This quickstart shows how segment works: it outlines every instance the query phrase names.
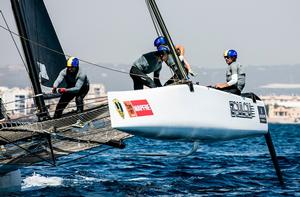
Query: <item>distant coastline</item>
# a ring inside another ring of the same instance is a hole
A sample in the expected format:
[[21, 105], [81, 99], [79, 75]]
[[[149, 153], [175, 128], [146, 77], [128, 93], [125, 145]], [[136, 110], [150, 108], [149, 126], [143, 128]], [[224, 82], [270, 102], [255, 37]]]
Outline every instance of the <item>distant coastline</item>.
[[282, 95], [278, 96], [273, 95], [269, 96], [262, 96], [261, 98], [264, 102], [265, 103], [268, 115], [268, 119], [270, 123], [291, 124], [300, 124], [300, 96], [296, 96]]

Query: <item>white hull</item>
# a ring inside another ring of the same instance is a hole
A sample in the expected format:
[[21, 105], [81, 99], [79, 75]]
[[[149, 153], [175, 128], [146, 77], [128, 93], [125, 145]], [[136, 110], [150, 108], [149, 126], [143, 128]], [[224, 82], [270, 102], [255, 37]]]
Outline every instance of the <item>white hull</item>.
[[132, 134], [150, 138], [191, 141], [210, 141], [227, 140], [266, 134], [268, 130], [265, 107], [263, 102], [258, 100], [255, 104], [252, 99], [231, 94], [202, 86], [194, 85], [194, 92], [191, 92], [188, 85], [178, 85], [152, 89], [148, 89], [133, 91], [108, 92], [108, 98], [112, 127]]

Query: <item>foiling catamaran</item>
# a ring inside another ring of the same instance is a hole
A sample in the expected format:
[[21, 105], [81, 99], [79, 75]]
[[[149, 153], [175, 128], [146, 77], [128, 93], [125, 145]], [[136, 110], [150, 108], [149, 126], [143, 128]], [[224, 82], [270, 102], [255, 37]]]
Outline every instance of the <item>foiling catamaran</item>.
[[[82, 113], [71, 113], [64, 114], [62, 118], [56, 119], [51, 119], [49, 113], [50, 112], [45, 104], [45, 99], [50, 99], [49, 95], [43, 93], [44, 87], [52, 87], [54, 81], [60, 72], [66, 65], [66, 59], [51, 21], [43, 1], [41, 0], [11, 0], [12, 8], [26, 61], [23, 62], [28, 72], [34, 92], [34, 99], [36, 107], [36, 121], [24, 122], [9, 119], [6, 115], [6, 121], [0, 124], [0, 191], [19, 190], [21, 186], [21, 177], [19, 169], [20, 167], [32, 165], [38, 162], [43, 162], [52, 166], [58, 166], [75, 160], [57, 159], [60, 157], [85, 150], [86, 154], [74, 159], [76, 160], [108, 149], [108, 146], [96, 150], [92, 149], [103, 145], [108, 145], [109, 147], [124, 148], [122, 141], [131, 135], [118, 131], [110, 127], [107, 99], [106, 97], [98, 98], [96, 106], [86, 110]], [[81, 128], [77, 128], [78, 119], [85, 124]], [[12, 33], [7, 24], [7, 29]]]
[[[156, 4], [154, 0], [146, 0], [157, 34], [165, 37], [179, 71], [178, 80], [174, 85], [159, 88], [134, 91], [108, 92], [108, 102], [104, 97], [97, 107], [85, 110], [82, 114], [72, 113], [65, 114], [62, 118], [53, 120], [49, 119], [49, 111], [44, 101], [47, 97], [42, 90], [42, 86], [51, 87], [60, 70], [64, 67], [66, 59], [44, 4], [42, 0], [11, 0], [12, 7], [17, 25], [26, 61], [25, 65], [31, 80], [34, 91], [34, 99], [36, 104], [38, 121], [30, 122], [19, 122], [7, 119], [5, 123], [1, 124], [0, 131], [1, 156], [0, 161], [0, 189], [19, 189], [21, 181], [20, 174], [17, 169], [23, 166], [27, 166], [42, 161], [51, 165], [60, 165], [71, 161], [62, 160], [58, 161], [58, 157], [104, 145], [121, 148], [125, 146], [121, 141], [131, 135], [126, 133], [157, 139], [194, 142], [194, 146], [190, 154], [196, 151], [199, 143], [205, 143], [264, 135], [269, 148], [280, 183], [284, 183], [282, 177], [269, 131], [268, 126], [265, 107], [262, 101], [254, 94], [244, 94], [240, 96], [234, 95], [199, 85], [187, 80], [186, 74], [181, 63], [176, 54], [173, 43]], [[74, 124], [79, 120], [86, 123], [83, 129], [74, 128]], [[86, 155], [98, 153], [102, 150], [91, 152]]]
[[188, 154], [192, 153], [196, 151], [199, 143], [206, 143], [250, 137], [261, 136], [265, 137], [277, 174], [280, 183], [283, 184], [283, 180], [269, 130], [268, 125], [265, 105], [254, 93], [245, 93], [239, 96], [211, 88], [195, 84], [191, 81], [187, 80], [187, 75], [181, 62], [176, 54], [174, 45], [155, 1], [156, 0], [146, 0], [147, 5], [155, 28], [158, 36], [165, 36], [168, 46], [179, 70], [178, 79], [173, 85], [150, 89], [131, 91], [124, 91], [108, 92], [108, 101], [112, 127], [119, 130], [135, 135], [150, 138], [164, 140], [179, 140], [183, 141], [194, 142], [193, 149]]

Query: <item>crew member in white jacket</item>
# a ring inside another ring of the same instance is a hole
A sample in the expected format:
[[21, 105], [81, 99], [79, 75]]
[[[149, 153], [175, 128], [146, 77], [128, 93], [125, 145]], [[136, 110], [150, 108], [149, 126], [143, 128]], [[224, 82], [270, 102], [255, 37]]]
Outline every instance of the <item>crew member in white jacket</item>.
[[226, 82], [224, 83], [216, 83], [215, 88], [231, 93], [235, 94], [240, 95], [245, 85], [245, 81], [246, 75], [241, 64], [237, 62], [236, 61], [237, 57], [237, 53], [236, 51], [231, 49], [232, 50], [227, 50], [224, 52], [224, 56], [225, 60], [228, 65], [228, 67], [226, 73]]

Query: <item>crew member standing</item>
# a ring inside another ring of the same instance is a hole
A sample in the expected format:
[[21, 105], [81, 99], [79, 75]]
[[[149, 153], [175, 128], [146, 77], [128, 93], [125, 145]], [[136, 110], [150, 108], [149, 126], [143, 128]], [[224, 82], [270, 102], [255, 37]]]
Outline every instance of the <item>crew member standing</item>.
[[246, 75], [243, 69], [242, 65], [237, 62], [236, 63], [237, 57], [237, 53], [236, 51], [231, 49], [232, 50], [227, 50], [224, 52], [224, 56], [225, 60], [228, 65], [228, 67], [226, 73], [226, 83], [216, 83], [215, 88], [231, 93], [235, 94], [240, 95], [245, 85], [245, 79]]
[[[130, 77], [132, 78], [134, 85], [134, 90], [143, 89], [144, 85], [151, 88], [160, 87], [162, 86], [161, 81], [160, 83], [159, 75], [162, 68], [162, 63], [165, 62], [168, 66], [173, 67], [175, 64], [172, 57], [169, 55], [170, 51], [168, 47], [162, 45], [158, 47], [157, 51], [155, 51], [144, 54], [138, 59], [134, 62], [132, 67], [131, 68], [130, 73]], [[153, 72], [154, 74], [153, 80], [148, 76], [146, 75], [151, 73]]]
[[[77, 108], [77, 112], [79, 113], [83, 112], [84, 104], [83, 100], [89, 90], [89, 81], [86, 74], [83, 71], [81, 67], [79, 67], [79, 59], [74, 57], [70, 57], [67, 61], [67, 67], [61, 71], [55, 82], [54, 81], [52, 92], [54, 93], [58, 92], [62, 94], [58, 104], [57, 104], [54, 116], [54, 118], [60, 118], [62, 115], [63, 111], [71, 100], [75, 97], [76, 104]], [[58, 88], [58, 87], [63, 80], [66, 82], [67, 87], [65, 88]]]

